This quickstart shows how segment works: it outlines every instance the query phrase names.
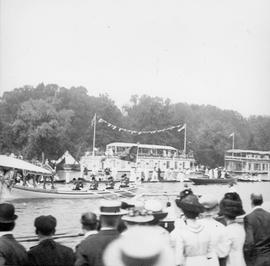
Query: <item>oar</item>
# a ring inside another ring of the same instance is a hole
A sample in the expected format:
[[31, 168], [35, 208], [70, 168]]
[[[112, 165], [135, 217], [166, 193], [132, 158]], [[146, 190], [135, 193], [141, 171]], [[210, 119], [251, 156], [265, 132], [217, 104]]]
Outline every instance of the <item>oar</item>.
[[[80, 233], [78, 234], [73, 234], [67, 235], [69, 234], [63, 235], [55, 235], [51, 238], [56, 239], [69, 238], [73, 238], [82, 236], [84, 235]], [[34, 236], [35, 237], [24, 237], [26, 238], [20, 237], [16, 237], [16, 239], [20, 242], [35, 242], [39, 240], [38, 237]]]

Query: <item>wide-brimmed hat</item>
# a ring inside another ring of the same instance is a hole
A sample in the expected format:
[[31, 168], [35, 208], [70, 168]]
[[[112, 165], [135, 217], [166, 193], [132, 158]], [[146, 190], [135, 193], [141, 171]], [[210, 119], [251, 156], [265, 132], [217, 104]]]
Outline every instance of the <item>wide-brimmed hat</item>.
[[154, 220], [154, 216], [151, 214], [152, 212], [145, 210], [147, 209], [142, 208], [138, 208], [134, 207], [135, 208], [130, 209], [128, 213], [129, 214], [124, 215], [121, 219], [124, 221], [131, 222], [131, 223], [140, 224], [149, 222]]
[[152, 200], [147, 200], [144, 205], [144, 208], [148, 211], [150, 211], [156, 220], [160, 220], [165, 218], [168, 214], [169, 213], [165, 210], [163, 210], [163, 206], [161, 202], [159, 200], [151, 199]]
[[171, 266], [175, 265], [174, 262], [173, 254], [168, 242], [164, 240], [164, 235], [160, 233], [160, 229], [156, 227], [144, 226], [136, 226], [132, 228], [127, 230], [124, 235], [117, 239], [112, 242], [107, 248], [104, 253], [103, 260], [105, 266], [116, 266], [142, 265], [153, 266]]
[[[204, 210], [204, 208], [202, 204], [200, 204], [200, 203], [197, 196], [193, 194], [194, 193], [190, 190], [184, 190], [183, 193], [181, 191], [180, 196], [180, 198], [176, 199], [175, 201], [177, 206], [182, 209], [183, 213], [184, 211], [188, 211], [194, 213], [202, 213]], [[181, 196], [181, 192], [183, 194], [182, 198]], [[184, 194], [185, 194], [187, 195], [184, 196]]]
[[98, 215], [109, 216], [113, 216], [124, 215], [128, 213], [128, 211], [121, 209], [121, 202], [116, 200], [101, 200], [100, 205], [100, 209], [97, 213]]
[[228, 192], [230, 193], [226, 193], [220, 203], [220, 208], [219, 215], [225, 215], [234, 217], [239, 216], [245, 214], [245, 212], [243, 209], [242, 202], [240, 197], [238, 193], [234, 192]]
[[0, 206], [0, 223], [10, 223], [14, 222], [17, 218], [18, 217], [15, 213], [15, 209], [13, 205], [8, 203], [1, 203]]

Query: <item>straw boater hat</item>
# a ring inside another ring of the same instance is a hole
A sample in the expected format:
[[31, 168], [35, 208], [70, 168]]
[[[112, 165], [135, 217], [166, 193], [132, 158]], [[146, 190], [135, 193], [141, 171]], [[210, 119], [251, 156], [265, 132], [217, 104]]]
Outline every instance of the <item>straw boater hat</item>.
[[214, 196], [210, 194], [211, 195], [202, 195], [199, 199], [200, 204], [202, 204], [204, 208], [205, 214], [206, 215], [213, 215], [218, 213], [219, 208], [219, 204], [218, 199]]
[[238, 193], [234, 192], [228, 192], [230, 193], [226, 193], [220, 203], [220, 210], [219, 215], [225, 215], [234, 217], [239, 216], [245, 214], [245, 212], [243, 209], [242, 202], [240, 197]]
[[1, 203], [0, 206], [0, 223], [12, 223], [16, 220], [18, 216], [15, 214], [15, 210], [13, 205], [8, 203]]
[[105, 266], [128, 266], [132, 265], [136, 266], [140, 265], [151, 266], [171, 266], [175, 265], [172, 251], [169, 245], [168, 241], [165, 241], [164, 236], [160, 232], [159, 228], [147, 226], [135, 226], [132, 228], [127, 230], [126, 233], [119, 238], [113, 241], [107, 248], [104, 253], [103, 260]]
[[119, 216], [127, 214], [127, 211], [122, 209], [121, 208], [121, 202], [116, 200], [102, 200], [100, 204], [100, 209], [97, 213], [98, 215], [107, 216]]
[[154, 220], [154, 216], [148, 211], [142, 207], [136, 207], [129, 209], [129, 210], [128, 214], [124, 215], [122, 218], [122, 220], [128, 222], [136, 224], [141, 224], [149, 222]]
[[186, 189], [181, 192], [180, 193], [179, 198], [175, 200], [176, 204], [183, 212], [186, 211], [196, 213], [202, 213], [204, 210], [204, 208], [202, 204], [200, 204], [200, 203], [197, 196], [193, 194], [192, 190], [190, 189]]
[[165, 218], [168, 214], [168, 212], [163, 210], [163, 208], [162, 203], [158, 200], [152, 199], [154, 200], [147, 200], [145, 203], [144, 208], [148, 211], [152, 212], [152, 214], [155, 218], [156, 220], [160, 220]]

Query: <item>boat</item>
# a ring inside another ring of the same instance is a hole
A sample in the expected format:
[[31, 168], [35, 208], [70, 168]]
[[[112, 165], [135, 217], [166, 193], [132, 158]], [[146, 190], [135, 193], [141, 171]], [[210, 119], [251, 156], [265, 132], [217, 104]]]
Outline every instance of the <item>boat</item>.
[[[124, 188], [107, 189], [93, 190], [88, 190], [84, 189], [80, 190], [74, 190], [66, 185], [51, 189], [40, 187], [36, 184], [32, 186], [30, 185], [12, 182], [14, 177], [10, 178], [11, 177], [6, 178], [5, 176], [1, 176], [0, 189], [0, 200], [13, 199], [17, 199], [22, 198], [26, 199], [39, 198], [48, 198], [71, 199], [98, 198], [111, 197], [133, 197], [137, 188], [135, 185]], [[30, 163], [20, 159], [7, 156], [3, 155], [0, 155], [0, 168], [7, 172], [15, 170], [22, 173], [23, 177], [29, 173], [33, 175], [51, 176], [54, 174], [48, 170], [44, 168]]]
[[200, 177], [202, 178], [196, 177], [191, 177], [189, 178], [195, 185], [199, 185], [216, 184], [226, 184], [235, 183], [237, 179], [235, 178], [224, 178], [226, 179], [220, 178], [211, 178]]
[[38, 198], [42, 199], [46, 198], [61, 199], [84, 199], [99, 198], [122, 197], [131, 197], [135, 196], [135, 191], [136, 193], [137, 188], [136, 186], [132, 186], [125, 188], [119, 188], [107, 190], [106, 189], [100, 190], [74, 190], [66, 188], [47, 189], [30, 187], [19, 185], [14, 185], [10, 190], [8, 189], [3, 190], [2, 198], [7, 199], [29, 199]]

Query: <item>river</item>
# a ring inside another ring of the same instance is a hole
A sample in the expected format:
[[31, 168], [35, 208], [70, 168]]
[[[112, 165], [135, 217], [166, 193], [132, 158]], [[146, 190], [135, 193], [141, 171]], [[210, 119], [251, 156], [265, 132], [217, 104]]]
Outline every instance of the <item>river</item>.
[[[15, 206], [18, 217], [14, 231], [15, 237], [35, 237], [34, 220], [38, 215], [48, 215], [50, 214], [56, 217], [57, 223], [56, 234], [69, 234], [76, 235], [81, 232], [80, 217], [83, 212], [99, 210], [98, 209], [100, 199], [76, 199], [72, 200], [68, 199], [36, 199], [28, 200], [20, 199], [20, 200], [11, 201]], [[236, 191], [240, 194], [246, 212], [251, 211], [250, 200], [250, 194], [253, 192], [260, 193], [264, 196], [264, 201], [270, 201], [270, 182], [258, 182], [256, 183], [238, 183], [235, 187]], [[138, 194], [142, 193], [153, 192], [179, 193], [184, 187], [184, 183], [149, 183], [147, 184], [142, 184], [138, 189]], [[228, 191], [228, 185], [193, 185], [188, 182], [188, 186], [192, 188], [195, 193], [201, 195], [208, 193], [215, 195], [220, 200], [226, 191]], [[70, 237], [66, 238], [59, 238], [57, 241], [73, 248], [81, 241], [82, 237]], [[27, 249], [37, 243], [30, 241], [28, 242], [21, 242]], [[169, 199], [165, 197], [160, 198], [165, 202]]]

